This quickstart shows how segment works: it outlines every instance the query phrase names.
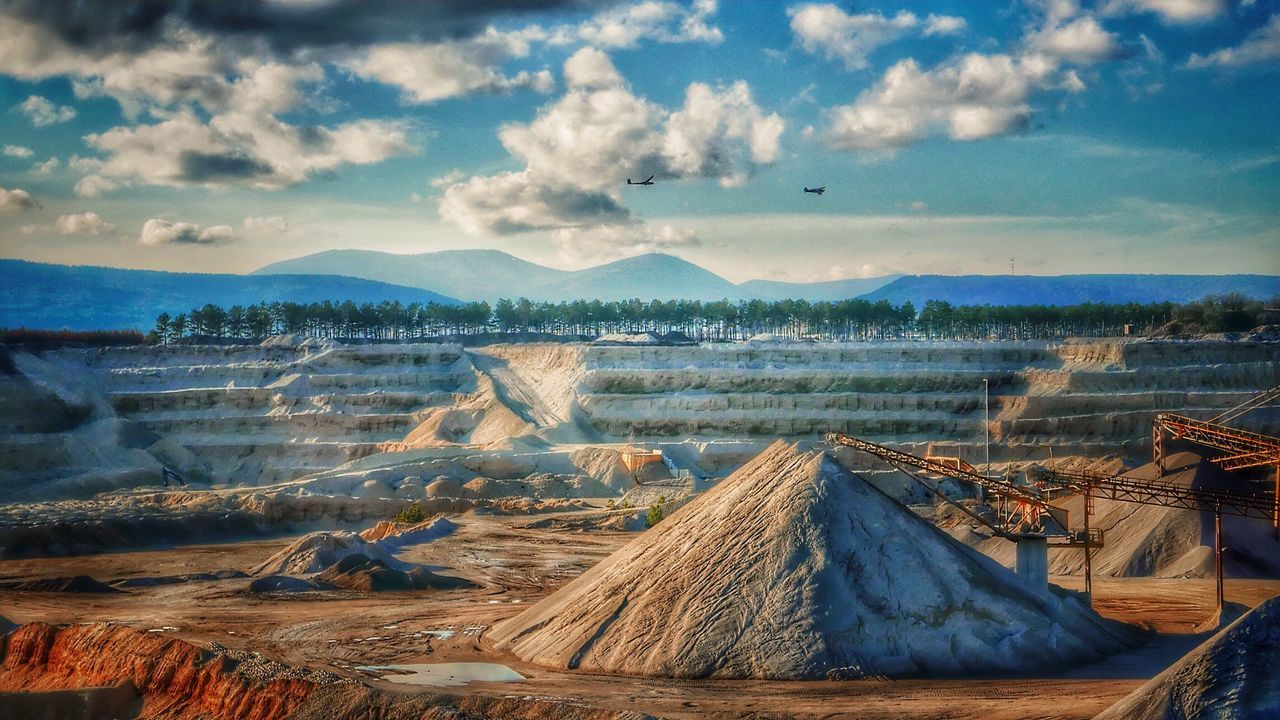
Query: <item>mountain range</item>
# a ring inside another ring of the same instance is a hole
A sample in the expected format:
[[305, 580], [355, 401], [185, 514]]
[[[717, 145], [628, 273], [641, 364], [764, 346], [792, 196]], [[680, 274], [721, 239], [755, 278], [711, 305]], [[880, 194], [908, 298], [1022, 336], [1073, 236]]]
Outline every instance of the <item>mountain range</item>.
[[145, 331], [153, 327], [160, 312], [176, 315], [210, 303], [224, 307], [276, 301], [309, 302], [332, 300], [378, 303], [382, 301], [458, 303], [456, 299], [426, 290], [349, 277], [318, 275], [251, 276], [227, 274], [206, 274], [59, 265], [0, 259], [0, 327], [22, 327], [77, 330], [134, 328]]
[[494, 250], [465, 250], [406, 255], [339, 249], [272, 264], [247, 275], [181, 273], [48, 264], [0, 259], [0, 327], [88, 329], [127, 328], [150, 329], [159, 313], [177, 314], [210, 303], [224, 307], [274, 301], [435, 302], [444, 303], [526, 297], [534, 301], [653, 299], [729, 300], [762, 299], [838, 300], [857, 297], [899, 305], [910, 300], [919, 310], [930, 299], [970, 305], [1184, 302], [1233, 291], [1264, 300], [1280, 295], [1280, 275], [1076, 275], [1054, 276], [969, 275], [964, 276], [914, 275], [804, 283], [757, 280], [736, 284], [690, 262], [665, 254], [641, 255], [574, 272], [549, 268]]
[[869, 300], [887, 300], [896, 306], [910, 300], [919, 310], [930, 299], [949, 302], [954, 305], [1012, 305], [1019, 304], [1070, 305], [1086, 303], [1141, 303], [1166, 302], [1182, 303], [1213, 295], [1237, 292], [1253, 298], [1266, 299], [1280, 296], [1280, 276], [1256, 275], [1186, 275], [1100, 274], [1051, 276], [977, 275], [954, 276], [932, 275], [903, 276], [862, 296]]
[[457, 250], [408, 255], [360, 250], [333, 250], [275, 263], [254, 271], [254, 275], [293, 273], [344, 275], [433, 290], [460, 299], [495, 301], [500, 298], [525, 297], [535, 301], [556, 301], [574, 299], [622, 300], [636, 298], [646, 299], [735, 300], [760, 298], [765, 300], [804, 299], [812, 301], [844, 299], [875, 290], [893, 281], [897, 275], [816, 283], [797, 283], [757, 280], [735, 284], [695, 264], [670, 255], [654, 253], [632, 257], [577, 271], [558, 270], [529, 262], [497, 250]]

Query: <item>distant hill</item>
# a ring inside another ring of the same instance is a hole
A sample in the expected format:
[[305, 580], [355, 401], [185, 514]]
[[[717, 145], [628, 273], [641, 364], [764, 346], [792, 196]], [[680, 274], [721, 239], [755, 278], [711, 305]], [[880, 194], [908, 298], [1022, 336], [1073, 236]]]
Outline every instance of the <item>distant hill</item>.
[[1266, 299], [1280, 295], [1280, 276], [1252, 275], [1163, 275], [1113, 274], [1049, 276], [969, 275], [964, 276], [918, 275], [903, 276], [862, 296], [869, 300], [885, 299], [896, 305], [910, 300], [919, 310], [927, 300], [941, 300], [957, 305], [1008, 305], [1023, 304], [1068, 305], [1090, 302], [1124, 303], [1183, 302], [1199, 299], [1207, 295], [1239, 292], [1252, 297]]
[[407, 255], [358, 250], [334, 250], [274, 263], [255, 271], [254, 275], [284, 273], [339, 274], [435, 290], [467, 301], [525, 297], [535, 301], [655, 299], [737, 300], [757, 298], [769, 300], [785, 299], [830, 300], [851, 298], [879, 287], [896, 277], [845, 280], [817, 283], [791, 283], [756, 280], [737, 285], [693, 263], [667, 254], [654, 253], [636, 256], [577, 271], [565, 271], [534, 264], [497, 250], [460, 250]]
[[271, 264], [252, 272], [253, 276], [283, 274], [340, 275], [426, 289], [466, 300], [492, 300], [512, 294], [509, 288], [553, 286], [559, 278], [572, 274], [525, 261], [503, 252], [494, 250], [459, 250], [407, 255], [361, 250], [331, 250]]
[[377, 303], [381, 301], [459, 303], [456, 299], [426, 290], [348, 277], [325, 275], [287, 275], [257, 276], [184, 273], [48, 264], [14, 260], [0, 260], [0, 327], [65, 328], [75, 330], [109, 328], [151, 329], [159, 312], [177, 314], [210, 303], [226, 308], [266, 301], [316, 302], [326, 300]]
[[850, 279], [810, 283], [796, 283], [762, 280], [754, 280], [738, 284], [739, 292], [748, 297], [766, 300], [801, 299], [813, 302], [820, 301], [835, 301], [858, 297], [883, 287], [902, 275], [888, 275], [879, 277], [860, 279]]

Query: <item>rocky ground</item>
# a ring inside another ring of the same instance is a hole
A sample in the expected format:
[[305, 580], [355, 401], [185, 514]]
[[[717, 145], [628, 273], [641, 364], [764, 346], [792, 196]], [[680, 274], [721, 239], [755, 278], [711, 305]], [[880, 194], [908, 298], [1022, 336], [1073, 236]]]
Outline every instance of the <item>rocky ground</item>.
[[[529, 528], [531, 519], [468, 515], [455, 518], [459, 528], [443, 538], [403, 548], [397, 557], [472, 581], [477, 587], [446, 590], [364, 593], [348, 591], [301, 594], [251, 594], [245, 577], [127, 588], [127, 592], [106, 594], [4, 591], [4, 615], [16, 623], [115, 623], [152, 636], [181, 639], [203, 649], [213, 645], [259, 654], [282, 664], [359, 680], [359, 685], [327, 690], [363, 708], [389, 697], [437, 706], [448, 702], [538, 700], [615, 712], [640, 711], [663, 717], [753, 717], [1088, 718], [1127, 695], [1208, 636], [1187, 634], [1213, 612], [1212, 580], [1130, 578], [1097, 580], [1095, 606], [1105, 617], [1139, 624], [1157, 632], [1136, 648], [1096, 663], [1076, 665], [1037, 678], [941, 680], [858, 681], [672, 680], [616, 677], [549, 670], [495, 649], [487, 636], [493, 625], [522, 612], [636, 537], [636, 533]], [[123, 579], [252, 569], [298, 539], [290, 537], [236, 543], [104, 554], [91, 558], [12, 560], [0, 564], [0, 580], [22, 581], [90, 572], [106, 584]], [[475, 683], [453, 688], [412, 688], [389, 681], [390, 671], [361, 671], [359, 667], [423, 662], [492, 662], [509, 666], [528, 679], [517, 683]], [[1280, 592], [1280, 580], [1229, 580], [1227, 598], [1250, 607]], [[0, 692], [30, 688], [26, 676], [7, 667], [0, 674]], [[539, 717], [537, 713], [516, 707], [488, 717]], [[86, 679], [67, 674], [64, 687], [83, 686]], [[1054, 577], [1053, 582], [1078, 589], [1078, 579]]]
[[[1037, 601], [1010, 584], [1011, 549], [907, 479], [843, 448], [788, 459], [759, 454], [780, 436], [802, 442], [833, 429], [915, 451], [980, 458], [983, 377], [990, 379], [994, 468], [1018, 473], [1032, 463], [1147, 475], [1151, 416], [1159, 410], [1211, 414], [1280, 381], [1280, 346], [1260, 341], [1112, 341], [1049, 343], [750, 344], [691, 347], [565, 345], [345, 347], [317, 341], [280, 341], [252, 347], [175, 347], [12, 353], [12, 373], [0, 377], [0, 518], [0, 631], [12, 620], [0, 664], [0, 718], [38, 689], [49, 708], [120, 708], [141, 717], [634, 717], [1093, 717], [1207, 639], [1213, 592], [1204, 520], [1195, 513], [1099, 502], [1093, 517], [1108, 539], [1095, 559], [1094, 607], [1104, 618], [1133, 624], [1121, 642], [1068, 593]], [[1228, 520], [1228, 599], [1249, 608], [1280, 592], [1273, 540], [1262, 522]], [[452, 687], [414, 687], [402, 665], [493, 662], [524, 677], [516, 682], [475, 681]], [[1247, 481], [1218, 477], [1189, 454], [1173, 464], [1173, 481], [1204, 486]], [[1080, 551], [1052, 550], [1053, 583], [1080, 591]], [[790, 617], [824, 649], [803, 658], [774, 642]], [[193, 687], [216, 688], [239, 705], [182, 704]], [[669, 465], [627, 466], [631, 446], [662, 450]], [[387, 522], [413, 504], [428, 521], [407, 534]], [[849, 655], [849, 634], [882, 640], [872, 657]], [[718, 673], [689, 668], [709, 656], [746, 659]], [[1267, 410], [1250, 418], [1256, 430], [1277, 432], [1280, 414]], [[666, 657], [643, 644], [653, 625], [661, 625]], [[972, 503], [972, 490], [943, 481], [939, 490]], [[285, 704], [254, 701], [274, 681]], [[965, 679], [882, 679], [881, 675], [954, 675]], [[591, 586], [627, 608], [603, 609]], [[646, 532], [654, 505], [666, 519]], [[714, 649], [697, 632], [716, 626]], [[1080, 498], [1059, 499], [1078, 518]], [[1014, 620], [1020, 639], [1000, 639]], [[757, 475], [726, 480], [745, 465]], [[857, 663], [863, 671], [827, 674]]]

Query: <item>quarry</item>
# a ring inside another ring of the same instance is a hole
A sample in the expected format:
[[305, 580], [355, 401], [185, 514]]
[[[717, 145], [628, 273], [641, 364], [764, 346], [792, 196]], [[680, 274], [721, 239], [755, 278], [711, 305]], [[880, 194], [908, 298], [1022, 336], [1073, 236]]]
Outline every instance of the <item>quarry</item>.
[[1245, 338], [811, 342], [764, 335], [738, 343], [673, 343], [649, 334], [612, 335], [593, 342], [351, 344], [287, 335], [259, 343], [43, 349], [0, 345], [0, 717], [257, 718], [1095, 718], [1270, 717], [1280, 712], [1274, 676], [1280, 560], [1274, 513], [1279, 456], [1263, 448], [1280, 430], [1274, 387], [1280, 384], [1280, 343]]

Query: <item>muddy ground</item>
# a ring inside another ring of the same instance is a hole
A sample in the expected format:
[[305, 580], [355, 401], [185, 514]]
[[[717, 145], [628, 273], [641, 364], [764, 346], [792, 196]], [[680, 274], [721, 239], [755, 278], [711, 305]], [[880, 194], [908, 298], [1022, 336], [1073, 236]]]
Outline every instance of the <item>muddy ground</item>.
[[[16, 622], [75, 623], [109, 621], [173, 635], [201, 645], [216, 641], [233, 648], [255, 650], [280, 661], [362, 678], [381, 688], [408, 694], [428, 690], [394, 683], [359, 666], [448, 662], [494, 662], [507, 665], [527, 678], [517, 683], [474, 683], [461, 687], [428, 689], [432, 692], [560, 699], [602, 708], [642, 711], [665, 717], [934, 718], [1088, 718], [1116, 702], [1208, 636], [1193, 632], [1215, 609], [1212, 579], [1096, 579], [1095, 608], [1108, 617], [1141, 625], [1153, 632], [1144, 646], [1096, 664], [1064, 669], [1059, 677], [888, 681], [681, 681], [597, 676], [547, 670], [490, 649], [485, 640], [486, 629], [557, 589], [634, 537], [632, 533], [528, 527], [547, 519], [467, 515], [457, 518], [460, 528], [448, 537], [404, 549], [398, 557], [476, 582], [480, 588], [364, 594], [349, 592], [261, 595], [248, 594], [246, 578], [184, 582], [106, 594], [0, 591], [0, 615]], [[102, 581], [253, 568], [295, 538], [283, 538], [105, 554], [91, 557], [0, 561], [0, 582], [88, 574]], [[1280, 592], [1280, 580], [1227, 580], [1227, 599], [1250, 607]], [[1081, 577], [1054, 577], [1051, 582], [1081, 590]]]

